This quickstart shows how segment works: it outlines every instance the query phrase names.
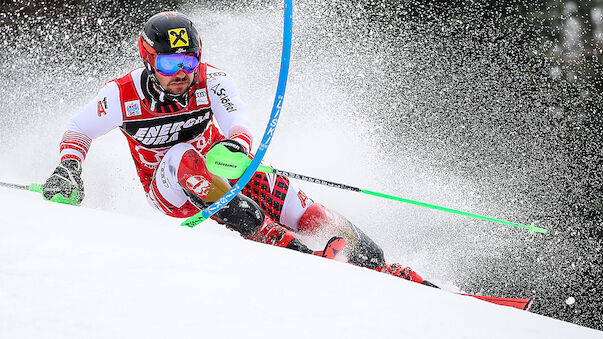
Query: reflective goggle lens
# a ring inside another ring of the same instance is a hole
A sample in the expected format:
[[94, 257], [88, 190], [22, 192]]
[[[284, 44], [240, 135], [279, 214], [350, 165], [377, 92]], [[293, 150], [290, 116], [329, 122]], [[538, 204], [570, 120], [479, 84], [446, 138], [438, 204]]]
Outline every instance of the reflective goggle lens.
[[163, 75], [168, 76], [172, 76], [181, 70], [183, 70], [187, 73], [191, 73], [198, 67], [199, 61], [199, 52], [193, 52], [195, 53], [180, 54], [157, 55], [155, 61], [155, 67], [157, 71]]

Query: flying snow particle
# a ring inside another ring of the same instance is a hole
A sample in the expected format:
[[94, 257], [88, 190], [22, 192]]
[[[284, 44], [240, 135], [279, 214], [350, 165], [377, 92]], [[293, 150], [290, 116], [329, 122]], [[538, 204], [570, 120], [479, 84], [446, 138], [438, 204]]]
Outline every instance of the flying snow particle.
[[574, 297], [568, 297], [570, 298], [566, 299], [565, 303], [568, 305], [570, 305], [574, 304], [576, 300], [575, 299]]

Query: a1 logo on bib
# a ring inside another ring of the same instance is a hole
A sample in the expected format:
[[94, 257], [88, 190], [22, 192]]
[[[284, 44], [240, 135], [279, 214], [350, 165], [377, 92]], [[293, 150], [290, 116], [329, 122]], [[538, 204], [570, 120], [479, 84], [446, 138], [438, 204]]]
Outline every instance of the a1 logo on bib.
[[170, 44], [171, 48], [186, 47], [190, 46], [189, 45], [189, 40], [187, 32], [188, 31], [184, 28], [178, 28], [174, 29], [168, 30], [169, 40], [170, 38]]

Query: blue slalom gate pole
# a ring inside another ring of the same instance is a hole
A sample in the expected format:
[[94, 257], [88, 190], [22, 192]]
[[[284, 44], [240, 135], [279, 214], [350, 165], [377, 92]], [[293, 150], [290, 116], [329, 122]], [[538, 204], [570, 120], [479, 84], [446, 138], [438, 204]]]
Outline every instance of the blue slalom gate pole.
[[255, 155], [248, 168], [237, 182], [227, 193], [207, 208], [188, 219], [184, 221], [181, 225], [190, 227], [194, 227], [210, 217], [230, 202], [245, 186], [249, 182], [259, 166], [269, 146], [275, 131], [279, 119], [285, 92], [289, 69], [291, 52], [292, 38], [292, 0], [284, 0], [284, 19], [283, 42], [281, 61], [277, 90], [271, 114], [261, 143]]

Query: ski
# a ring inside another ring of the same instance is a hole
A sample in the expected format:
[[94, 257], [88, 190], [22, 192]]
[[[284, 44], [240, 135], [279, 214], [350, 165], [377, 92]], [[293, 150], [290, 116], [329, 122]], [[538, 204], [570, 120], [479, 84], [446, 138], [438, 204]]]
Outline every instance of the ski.
[[461, 295], [468, 296], [499, 305], [511, 307], [527, 311], [530, 309], [534, 301], [534, 298], [529, 298], [523, 299], [513, 298], [497, 297], [483, 296], [467, 294], [463, 294], [459, 293]]

